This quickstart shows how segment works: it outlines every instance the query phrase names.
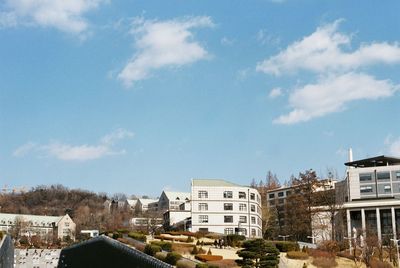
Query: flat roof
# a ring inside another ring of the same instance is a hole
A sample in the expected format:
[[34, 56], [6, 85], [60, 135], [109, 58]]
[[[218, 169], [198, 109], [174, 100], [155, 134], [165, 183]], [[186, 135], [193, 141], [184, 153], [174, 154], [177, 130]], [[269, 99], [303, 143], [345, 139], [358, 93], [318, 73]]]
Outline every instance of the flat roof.
[[345, 163], [346, 166], [359, 167], [368, 167], [383, 166], [400, 165], [400, 158], [391, 157], [383, 155], [379, 156], [373, 157], [372, 158], [368, 158], [350, 162]]
[[241, 185], [235, 184], [222, 179], [193, 179], [192, 182], [193, 186], [203, 186], [222, 187], [230, 187], [235, 186], [244, 187]]

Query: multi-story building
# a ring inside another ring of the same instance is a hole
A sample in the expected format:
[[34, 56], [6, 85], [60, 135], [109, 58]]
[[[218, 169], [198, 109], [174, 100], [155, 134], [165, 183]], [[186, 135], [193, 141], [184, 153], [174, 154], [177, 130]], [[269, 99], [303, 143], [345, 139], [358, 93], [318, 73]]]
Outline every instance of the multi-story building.
[[350, 161], [344, 164], [347, 166], [347, 173], [346, 180], [341, 183], [342, 194], [341, 199], [344, 201], [342, 205], [346, 212], [347, 237], [365, 236], [371, 233], [377, 234], [378, 239], [399, 237], [400, 229], [400, 158], [390, 157], [382, 155], [380, 156], [353, 161], [351, 152], [350, 155]]
[[11, 232], [18, 224], [19, 226], [14, 230], [19, 230], [19, 235], [23, 236], [24, 235], [29, 236], [36, 235], [44, 238], [47, 236], [51, 236], [56, 235], [57, 238], [62, 239], [67, 236], [74, 240], [75, 238], [75, 233], [76, 225], [73, 221], [68, 214], [61, 216], [46, 216], [36, 215], [18, 214], [0, 213], [0, 231]]
[[139, 213], [143, 213], [148, 211], [150, 212], [154, 212], [158, 210], [158, 199], [145, 199], [141, 198], [137, 200], [135, 208], [135, 211]]
[[193, 232], [201, 231], [208, 232], [213, 232], [225, 234], [232, 234], [236, 233], [244, 235], [247, 237], [262, 237], [261, 203], [261, 199], [260, 195], [256, 189], [250, 187], [242, 186], [224, 180], [216, 179], [193, 179], [191, 187], [191, 223]]
[[190, 201], [190, 193], [183, 192], [179, 192], [163, 191], [159, 199], [158, 204], [158, 210], [163, 212], [168, 211], [175, 211], [180, 210], [180, 205], [188, 201]]

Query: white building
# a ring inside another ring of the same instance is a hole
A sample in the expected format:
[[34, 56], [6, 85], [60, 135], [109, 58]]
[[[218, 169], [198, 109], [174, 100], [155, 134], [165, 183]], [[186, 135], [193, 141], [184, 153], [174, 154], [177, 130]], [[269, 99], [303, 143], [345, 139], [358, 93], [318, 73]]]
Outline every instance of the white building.
[[19, 225], [20, 229], [20, 235], [32, 236], [35, 235], [39, 236], [43, 238], [49, 235], [56, 235], [60, 240], [68, 236], [74, 240], [75, 236], [76, 225], [73, 221], [68, 214], [61, 216], [46, 216], [36, 215], [18, 214], [0, 213], [0, 231], [10, 232], [14, 226]]
[[379, 239], [387, 239], [395, 237], [399, 237], [400, 227], [400, 158], [389, 157], [384, 155], [355, 161], [352, 160], [352, 155], [350, 151], [350, 161], [344, 164], [347, 166], [347, 175], [346, 180], [341, 183], [344, 203], [343, 207], [346, 211], [347, 236], [352, 237], [365, 236], [370, 233], [376, 234]]
[[191, 215], [192, 225], [192, 232], [202, 231], [207, 232], [212, 232], [226, 234], [240, 233], [248, 237], [262, 237], [261, 202], [261, 197], [257, 190], [249, 187], [239, 185], [218, 179], [192, 179], [191, 194], [192, 199], [191, 204], [192, 211]]
[[135, 211], [141, 213], [149, 211], [157, 211], [158, 207], [158, 199], [147, 199], [139, 198], [136, 203], [136, 207]]
[[190, 200], [190, 193], [188, 192], [179, 192], [163, 191], [159, 199], [158, 204], [158, 210], [161, 211], [175, 211], [180, 210], [180, 205]]

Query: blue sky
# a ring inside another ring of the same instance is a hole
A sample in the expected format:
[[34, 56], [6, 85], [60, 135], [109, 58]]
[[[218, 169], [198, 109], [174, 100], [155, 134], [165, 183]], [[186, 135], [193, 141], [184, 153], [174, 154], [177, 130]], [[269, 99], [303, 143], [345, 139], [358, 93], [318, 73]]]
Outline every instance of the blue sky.
[[191, 178], [223, 178], [241, 184], [249, 184], [252, 179], [263, 179], [268, 170], [276, 173], [282, 182], [301, 171], [312, 168], [322, 175], [334, 168], [342, 178], [347, 148], [352, 147], [355, 159], [382, 154], [400, 156], [400, 77], [400, 21], [398, 17], [399, 1], [391, 1], [380, 4], [375, 1], [264, 1], [153, 1], [83, 0], [58, 1], [50, 0], [4, 0], [0, 5], [0, 185], [32, 187], [37, 185], [60, 183], [73, 188], [82, 188], [98, 192], [159, 195], [162, 189], [189, 191]]

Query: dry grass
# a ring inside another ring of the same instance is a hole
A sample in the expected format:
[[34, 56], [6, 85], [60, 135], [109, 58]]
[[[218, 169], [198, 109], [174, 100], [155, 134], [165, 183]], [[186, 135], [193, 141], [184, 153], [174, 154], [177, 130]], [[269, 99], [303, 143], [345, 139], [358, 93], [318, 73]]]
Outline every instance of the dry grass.
[[235, 268], [240, 267], [236, 264], [235, 260], [226, 259], [224, 260], [216, 261], [212, 261], [206, 262], [209, 264], [218, 266], [220, 268]]

